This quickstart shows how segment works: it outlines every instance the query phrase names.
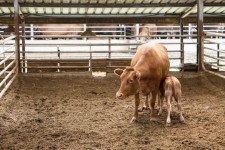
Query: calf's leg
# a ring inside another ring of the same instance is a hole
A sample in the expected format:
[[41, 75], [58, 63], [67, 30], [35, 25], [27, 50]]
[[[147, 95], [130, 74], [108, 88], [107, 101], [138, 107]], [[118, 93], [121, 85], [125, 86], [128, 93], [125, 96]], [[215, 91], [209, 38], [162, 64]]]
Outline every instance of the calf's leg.
[[170, 119], [171, 107], [172, 107], [171, 104], [171, 95], [169, 95], [166, 97], [167, 105], [167, 112], [168, 110], [167, 114], [167, 118], [166, 122], [168, 125], [171, 124], [171, 117]]
[[158, 96], [158, 102], [159, 110], [158, 115], [160, 116], [162, 113], [163, 101], [164, 97], [160, 94]]
[[182, 114], [181, 100], [181, 96], [180, 95], [176, 95], [175, 97], [176, 103], [177, 101], [177, 106], [180, 116], [180, 120], [181, 122], [185, 122], [185, 120]]

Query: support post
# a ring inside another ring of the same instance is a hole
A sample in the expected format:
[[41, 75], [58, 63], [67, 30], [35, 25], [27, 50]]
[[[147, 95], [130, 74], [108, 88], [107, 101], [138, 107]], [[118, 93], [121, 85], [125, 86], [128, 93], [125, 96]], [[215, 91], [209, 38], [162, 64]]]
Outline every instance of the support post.
[[20, 59], [20, 50], [19, 35], [19, 7], [18, 0], [14, 0], [14, 17], [15, 33], [16, 36], [15, 41], [15, 47], [16, 55], [16, 59], [17, 73], [20, 73], [21, 72]]
[[217, 62], [217, 71], [219, 71], [220, 63], [220, 51], [219, 53], [220, 48], [220, 44], [218, 42], [217, 47], [217, 51], [218, 49], [217, 54], [217, 59], [218, 57]]
[[184, 39], [183, 34], [184, 36], [183, 32], [184, 28], [183, 21], [181, 18], [180, 23], [180, 51], [181, 49], [180, 58], [181, 58], [180, 61], [181, 67], [180, 65], [181, 69], [180, 71], [182, 72], [183, 75], [184, 69]]
[[202, 66], [203, 62], [203, 0], [197, 0], [197, 31], [198, 35], [197, 40], [197, 60], [198, 68], [198, 72], [202, 72], [203, 70], [203, 64]]
[[110, 68], [111, 66], [111, 37], [108, 38], [108, 45], [109, 43], [108, 47], [109, 46], [108, 56], [109, 62], [108, 60], [109, 64], [108, 64]]
[[22, 40], [22, 68], [23, 66], [22, 71], [24, 74], [26, 71], [26, 65], [25, 50], [25, 22], [23, 19], [22, 24], [22, 37], [23, 35]]

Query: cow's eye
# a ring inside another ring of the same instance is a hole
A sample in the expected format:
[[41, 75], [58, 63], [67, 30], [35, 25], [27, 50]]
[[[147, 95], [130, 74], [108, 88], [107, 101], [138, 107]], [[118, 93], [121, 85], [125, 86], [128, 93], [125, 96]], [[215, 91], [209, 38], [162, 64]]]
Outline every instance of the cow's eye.
[[128, 81], [129, 83], [133, 83], [133, 79], [129, 79]]

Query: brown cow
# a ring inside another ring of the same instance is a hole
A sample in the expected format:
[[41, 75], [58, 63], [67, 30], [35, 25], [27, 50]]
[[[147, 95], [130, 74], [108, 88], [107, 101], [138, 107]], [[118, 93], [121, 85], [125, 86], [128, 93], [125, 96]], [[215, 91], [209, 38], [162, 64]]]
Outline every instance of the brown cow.
[[164, 99], [166, 99], [167, 105], [168, 115], [167, 113], [167, 118], [166, 122], [168, 126], [169, 125], [171, 124], [170, 112], [171, 114], [171, 106], [172, 98], [174, 98], [176, 100], [179, 113], [180, 113], [180, 121], [183, 122], [184, 122], [184, 118], [182, 114], [181, 101], [181, 85], [179, 81], [176, 77], [172, 76], [168, 76], [163, 80], [161, 81], [160, 88], [160, 105], [159, 114], [160, 116], [162, 112], [163, 100]]
[[[83, 24], [39, 24], [35, 25], [38, 32], [39, 32], [43, 35], [50, 35], [48, 36], [57, 35], [79, 35], [82, 31], [83, 33]], [[50, 38], [52, 37], [48, 38], [48, 39], [52, 39]]]
[[125, 68], [124, 70], [120, 69], [116, 69], [115, 68], [114, 73], [120, 76], [121, 84], [116, 96], [119, 99], [123, 99], [131, 95], [135, 95], [135, 108], [134, 115], [131, 121], [132, 122], [136, 121], [136, 120], [138, 116], [138, 107], [140, 102], [139, 93], [141, 92], [146, 96], [152, 95], [150, 102], [151, 109], [150, 112], [150, 120], [154, 120], [155, 115], [154, 114], [154, 108], [156, 97], [159, 91], [160, 81], [166, 77], [169, 71], [170, 64], [169, 61], [166, 48], [161, 44], [155, 43], [147, 43], [142, 45], [138, 48], [138, 49], [131, 62], [131, 66]]

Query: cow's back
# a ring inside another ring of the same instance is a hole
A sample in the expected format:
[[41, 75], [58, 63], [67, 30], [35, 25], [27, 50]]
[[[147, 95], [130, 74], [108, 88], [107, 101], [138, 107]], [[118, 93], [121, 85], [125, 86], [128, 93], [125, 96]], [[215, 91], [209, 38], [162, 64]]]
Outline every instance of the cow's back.
[[147, 76], [151, 78], [160, 79], [160, 80], [165, 77], [166, 77], [169, 72], [169, 68], [170, 66], [166, 48], [161, 44], [157, 43], [147, 43], [142, 45], [138, 48], [138, 49], [131, 62], [131, 66], [135, 68], [136, 70], [140, 72], [145, 76]]

